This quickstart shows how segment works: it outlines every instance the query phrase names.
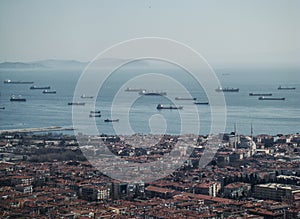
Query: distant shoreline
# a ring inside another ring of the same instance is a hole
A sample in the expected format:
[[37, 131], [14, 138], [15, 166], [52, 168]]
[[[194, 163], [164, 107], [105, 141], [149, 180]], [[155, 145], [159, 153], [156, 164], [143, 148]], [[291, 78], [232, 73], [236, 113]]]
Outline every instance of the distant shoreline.
[[0, 130], [0, 134], [7, 133], [27, 133], [40, 132], [44, 132], [61, 131], [72, 131], [75, 129], [71, 127], [52, 126], [51, 126], [50, 127], [32, 128], [14, 129], [12, 129]]
[[[72, 131], [76, 130], [72, 127], [52, 126], [48, 126], [50, 127], [30, 128], [10, 129], [0, 129], [0, 134], [12, 134], [21, 133], [25, 134], [32, 133], [48, 133], [64, 131]], [[280, 136], [295, 135], [299, 135], [298, 131], [297, 133], [291, 133], [283, 134], [285, 133], [269, 134], [265, 133], [255, 134], [252, 136], [260, 136], [264, 135], [269, 136]], [[192, 133], [171, 134], [169, 133], [163, 133], [157, 135], [165, 135], [176, 136], [181, 135], [179, 136], [188, 135], [197, 135]], [[227, 132], [228, 133], [219, 133], [217, 134], [213, 133], [207, 134], [203, 133], [196, 134], [199, 135], [200, 136], [213, 135], [220, 135], [231, 134]], [[127, 135], [119, 134], [110, 134], [100, 133], [98, 135], [116, 136], [118, 135], [125, 136]], [[153, 135], [155, 134], [147, 133], [134, 133], [136, 134], [132, 134], [132, 136], [135, 135]], [[237, 133], [237, 135], [246, 136], [250, 136], [250, 134]], [[68, 134], [71, 136], [75, 136], [75, 134]]]

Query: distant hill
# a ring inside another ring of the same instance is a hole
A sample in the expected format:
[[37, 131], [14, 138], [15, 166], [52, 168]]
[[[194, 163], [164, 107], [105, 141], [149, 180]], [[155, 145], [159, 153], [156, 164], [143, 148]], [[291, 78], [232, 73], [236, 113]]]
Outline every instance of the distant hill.
[[50, 59], [46, 60], [43, 60], [34, 62], [32, 63], [36, 64], [49, 68], [83, 68], [89, 63], [87, 62], [82, 62], [74, 60], [63, 60]]
[[[82, 62], [74, 60], [65, 60], [49, 59], [47, 60], [43, 60], [31, 62], [4, 62], [0, 63], [0, 69], [39, 69], [41, 68], [46, 69], [50, 68], [61, 69], [84, 68], [90, 63], [88, 62]], [[117, 65], [122, 63], [127, 60], [122, 59], [106, 58], [105, 59], [97, 60], [92, 66], [97, 68], [98, 67], [106, 67], [112, 65]], [[131, 62], [130, 65], [134, 67], [139, 67], [148, 66], [149, 62], [146, 60], [139, 60], [141, 61]]]
[[14, 69], [15, 68], [25, 69], [30, 68], [42, 68], [46, 67], [38, 63], [32, 63], [16, 62], [2, 62], [4, 63], [0, 63], [0, 68]]
[[58, 60], [51, 59], [47, 60], [44, 60], [32, 62], [4, 62], [0, 63], [0, 69], [28, 69], [47, 68], [83, 68], [89, 63], [85, 62], [81, 62], [73, 60]]

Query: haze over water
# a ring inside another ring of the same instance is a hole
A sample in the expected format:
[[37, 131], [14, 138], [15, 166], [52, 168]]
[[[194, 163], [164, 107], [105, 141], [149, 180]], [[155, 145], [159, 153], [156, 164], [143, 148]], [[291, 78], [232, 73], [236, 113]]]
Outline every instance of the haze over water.
[[[239, 93], [225, 93], [227, 108], [227, 119], [226, 132], [231, 132], [236, 122], [239, 134], [250, 134], [250, 124], [253, 123], [254, 134], [279, 134], [297, 133], [300, 129], [300, 82], [299, 69], [288, 68], [268, 69], [217, 69], [216, 72], [223, 87], [236, 87], [241, 89]], [[67, 102], [72, 102], [74, 90], [82, 69], [63, 69], [7, 70], [1, 69], [0, 74], [1, 83], [0, 88], [0, 106], [5, 106], [5, 110], [0, 110], [0, 129], [31, 128], [53, 126], [72, 126], [72, 106], [68, 106]], [[169, 104], [167, 97], [140, 96], [133, 92], [128, 92], [128, 95], [134, 95], [137, 99], [130, 110], [130, 123], [135, 133], [150, 133], [149, 120], [152, 115], [159, 114], [164, 117], [167, 123], [167, 134], [180, 134], [180, 118], [177, 110], [166, 110], [158, 111], [156, 107], [158, 103]], [[115, 74], [107, 81], [97, 99], [97, 110], [101, 110], [102, 118], [96, 118], [97, 127], [100, 133], [115, 134], [112, 124], [102, 121], [107, 118], [111, 118], [111, 104], [116, 91], [120, 88], [128, 72], [136, 74], [142, 71], [152, 72], [148, 69], [130, 69], [124, 68]], [[200, 101], [207, 101], [207, 97], [201, 88], [178, 70], [164, 70], [168, 74], [177, 74], [179, 81], [189, 89], [191, 96], [195, 97]], [[200, 134], [209, 134], [211, 122], [210, 106], [202, 105], [198, 106], [200, 114]], [[49, 85], [58, 94], [42, 94], [42, 90], [30, 90], [30, 84], [3, 84], [4, 79], [10, 79], [14, 81], [34, 81], [36, 86], [44, 86]], [[272, 93], [274, 97], [285, 97], [286, 101], [261, 101], [256, 97], [250, 97], [249, 92], [260, 93]], [[194, 105], [192, 101], [179, 101], [171, 100], [184, 107], [182, 112], [188, 115]], [[26, 102], [9, 102], [11, 94], [24, 96], [27, 100]], [[278, 90], [278, 85], [296, 87], [296, 90]], [[162, 85], [160, 90], [172, 92], [173, 86]], [[150, 84], [145, 82], [145, 84], [137, 84], [135, 88], [149, 88]], [[120, 105], [119, 114], [126, 113], [126, 108]], [[81, 99], [89, 106], [90, 99]], [[90, 111], [87, 111], [87, 119], [95, 119], [88, 117]], [[189, 123], [196, 122], [190, 119]], [[182, 96], [179, 92], [177, 96]]]

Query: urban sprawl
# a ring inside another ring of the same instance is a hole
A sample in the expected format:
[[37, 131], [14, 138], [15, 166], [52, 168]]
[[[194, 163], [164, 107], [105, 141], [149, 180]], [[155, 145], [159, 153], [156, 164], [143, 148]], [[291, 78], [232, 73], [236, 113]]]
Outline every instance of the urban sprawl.
[[[231, 218], [250, 218], [254, 219], [273, 218], [300, 218], [300, 134], [270, 136], [272, 135], [245, 136], [234, 133], [219, 135], [222, 141], [208, 165], [201, 166], [200, 157], [204, 155], [208, 140], [212, 136], [196, 136], [195, 144], [191, 145], [193, 151], [183, 165], [167, 176], [152, 182], [144, 182], [140, 180], [129, 182], [113, 179], [92, 164], [91, 160], [86, 158], [90, 154], [96, 157], [102, 151], [92, 144], [101, 141], [111, 153], [128, 162], [144, 164], [159, 160], [173, 150], [180, 138], [193, 136], [153, 135], [113, 136], [102, 135], [98, 136], [81, 136], [81, 141], [80, 147], [75, 136], [53, 133], [42, 134], [24, 133], [0, 133], [0, 218], [68, 218], [72, 219], [89, 218], [150, 218], [156, 219], [179, 218], [203, 218], [208, 219]], [[111, 163], [111, 171], [119, 171], [120, 166]], [[179, 150], [178, 156], [182, 155]]]

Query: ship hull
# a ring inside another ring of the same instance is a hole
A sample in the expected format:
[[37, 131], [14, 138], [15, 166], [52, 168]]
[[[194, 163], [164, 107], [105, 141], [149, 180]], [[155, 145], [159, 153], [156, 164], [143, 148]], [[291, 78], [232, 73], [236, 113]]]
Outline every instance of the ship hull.
[[175, 100], [195, 100], [198, 98], [189, 98], [179, 97], [175, 97]]
[[214, 91], [219, 92], [239, 92], [239, 89], [217, 89]]
[[105, 119], [104, 122], [119, 122], [119, 119], [115, 119], [113, 120], [109, 119]]
[[31, 81], [4, 81], [5, 84], [32, 84], [35, 82]]
[[71, 102], [67, 104], [70, 105], [78, 105], [82, 106], [86, 104], [84, 103], [77, 103]]
[[285, 98], [271, 98], [270, 98], [261, 97], [257, 99], [261, 100], [285, 100]]
[[22, 99], [24, 98], [20, 99], [10, 99], [10, 101], [15, 102], [26, 102], [26, 99]]
[[158, 105], [157, 106], [157, 110], [167, 109], [168, 110], [179, 110], [184, 108], [181, 106], [176, 107], [178, 106], [165, 106], [160, 104]]
[[132, 88], [128, 88], [124, 90], [127, 92], [140, 92], [144, 90], [145, 89], [138, 89]]
[[278, 90], [295, 90], [297, 88], [278, 88]]
[[56, 94], [56, 91], [43, 91], [43, 94]]
[[35, 87], [33, 86], [29, 88], [32, 90], [41, 90], [50, 89], [50, 86], [40, 87]]
[[209, 103], [207, 102], [194, 102], [194, 104], [199, 105], [209, 105]]
[[249, 93], [249, 96], [272, 96], [272, 94], [270, 93], [261, 94], [257, 93]]

